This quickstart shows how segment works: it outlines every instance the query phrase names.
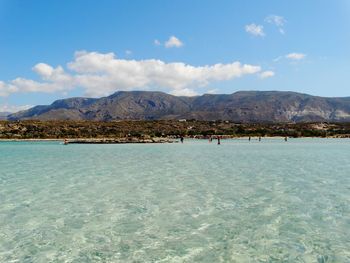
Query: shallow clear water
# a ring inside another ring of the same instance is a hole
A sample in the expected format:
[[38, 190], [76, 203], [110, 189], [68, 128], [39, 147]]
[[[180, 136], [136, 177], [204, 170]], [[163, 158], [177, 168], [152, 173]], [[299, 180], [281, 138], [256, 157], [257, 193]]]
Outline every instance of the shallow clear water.
[[242, 140], [225, 140], [220, 146], [206, 141], [187, 141], [183, 144], [87, 145], [62, 145], [58, 142], [0, 142], [0, 262], [332, 262], [350, 262], [350, 139], [291, 139], [286, 143], [281, 139], [266, 139], [261, 142]]

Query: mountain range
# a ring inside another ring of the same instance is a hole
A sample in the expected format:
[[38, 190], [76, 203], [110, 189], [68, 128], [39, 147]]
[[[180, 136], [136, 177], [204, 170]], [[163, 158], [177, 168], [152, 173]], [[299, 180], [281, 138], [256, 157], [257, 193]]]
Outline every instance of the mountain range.
[[6, 120], [8, 115], [12, 114], [9, 112], [0, 112], [0, 120]]
[[207, 94], [191, 97], [175, 96], [161, 92], [143, 91], [119, 91], [109, 96], [100, 98], [71, 98], [58, 100], [49, 105], [36, 106], [27, 110], [11, 114], [7, 118], [11, 120], [24, 120], [28, 119], [47, 120], [92, 120], [97, 121], [130, 120], [181, 119], [212, 120], [226, 120], [245, 123], [264, 122], [315, 122], [319, 121], [350, 122], [350, 97], [338, 98], [321, 97], [292, 92], [272, 91], [241, 91], [230, 94]]

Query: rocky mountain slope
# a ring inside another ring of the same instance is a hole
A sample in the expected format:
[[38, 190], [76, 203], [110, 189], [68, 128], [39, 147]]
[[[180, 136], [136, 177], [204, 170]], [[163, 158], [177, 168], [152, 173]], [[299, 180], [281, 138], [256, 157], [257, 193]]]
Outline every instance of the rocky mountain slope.
[[256, 122], [300, 122], [323, 121], [350, 121], [350, 97], [340, 98], [327, 98], [292, 92], [268, 91], [243, 91], [230, 94], [208, 94], [192, 97], [179, 97], [160, 92], [136, 91], [127, 92], [121, 91], [109, 96], [97, 99], [83, 98], [74, 98], [59, 100], [47, 106], [39, 106], [7, 116], [11, 120], [37, 119], [41, 120], [94, 120], [99, 121], [128, 120], [181, 119], [214, 120], [226, 120], [249, 123]]

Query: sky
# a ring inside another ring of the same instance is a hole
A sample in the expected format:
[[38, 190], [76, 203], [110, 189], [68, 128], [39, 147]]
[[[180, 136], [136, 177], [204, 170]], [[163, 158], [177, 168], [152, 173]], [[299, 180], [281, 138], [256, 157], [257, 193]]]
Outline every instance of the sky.
[[51, 104], [54, 100], [76, 96], [93, 97], [107, 96], [119, 90], [142, 90], [163, 91], [171, 94], [190, 96], [211, 93], [229, 94], [242, 90], [269, 90], [292, 91], [320, 96], [337, 97], [350, 96], [350, 0], [247, 0], [243, 1], [223, 0], [145, 0], [0, 0], [0, 111], [17, 111], [35, 105]]

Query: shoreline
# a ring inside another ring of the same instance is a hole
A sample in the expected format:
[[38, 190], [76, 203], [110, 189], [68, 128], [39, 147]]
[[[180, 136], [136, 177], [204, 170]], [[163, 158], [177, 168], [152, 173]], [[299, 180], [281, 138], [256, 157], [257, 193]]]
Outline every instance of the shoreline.
[[0, 138], [0, 142], [63, 142], [63, 144], [66, 140], [67, 144], [112, 144], [143, 143], [175, 143], [179, 142], [175, 139], [173, 138], [154, 138], [150, 139], [130, 138], [80, 138], [58, 139], [50, 139], [52, 138], [46, 139], [4, 139]]
[[[142, 138], [135, 138], [130, 138], [69, 138], [63, 139], [52, 138], [38, 139], [34, 138], [18, 139], [8, 139], [0, 138], [0, 142], [63, 142], [67, 141], [67, 144], [128, 144], [132, 143], [137, 144], [167, 143], [179, 143], [180, 138], [168, 137]], [[349, 137], [334, 136], [324, 137], [287, 137], [288, 139], [349, 139]], [[232, 137], [228, 135], [220, 135], [220, 140], [249, 140], [249, 136]], [[261, 137], [262, 140], [267, 139], [271, 140], [272, 139], [280, 140], [284, 140], [286, 137], [282, 136], [268, 136], [264, 137]], [[185, 140], [207, 140], [210, 138], [194, 137], [184, 137]], [[259, 136], [250, 136], [252, 141], [259, 139]], [[216, 136], [212, 136], [213, 140], [217, 140]]]

